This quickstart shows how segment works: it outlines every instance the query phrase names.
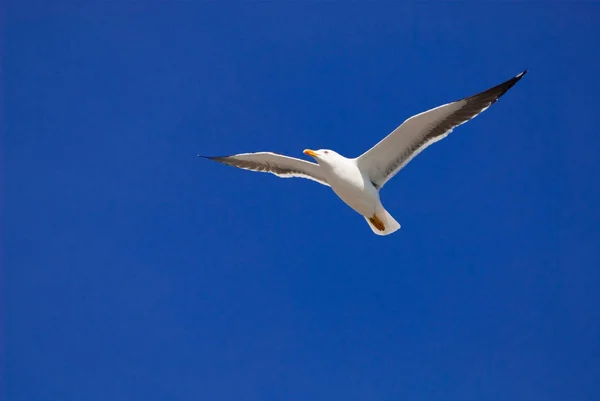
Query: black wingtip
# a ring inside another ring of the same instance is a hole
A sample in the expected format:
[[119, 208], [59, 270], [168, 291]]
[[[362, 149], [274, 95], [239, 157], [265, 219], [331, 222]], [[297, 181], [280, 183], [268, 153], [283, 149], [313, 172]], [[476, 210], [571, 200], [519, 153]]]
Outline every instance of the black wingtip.
[[195, 156], [209, 160], [216, 161], [220, 161], [229, 156], [207, 156], [199, 154], [198, 154]]
[[528, 71], [528, 69], [524, 70], [524, 71], [520, 73], [515, 76], [516, 79], [521, 79]]

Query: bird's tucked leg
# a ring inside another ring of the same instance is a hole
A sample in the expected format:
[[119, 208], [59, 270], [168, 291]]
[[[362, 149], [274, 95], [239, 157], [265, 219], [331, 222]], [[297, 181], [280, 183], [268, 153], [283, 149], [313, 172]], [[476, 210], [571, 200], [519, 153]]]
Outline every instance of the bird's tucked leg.
[[374, 227], [378, 230], [380, 231], [384, 231], [385, 229], [385, 227], [382, 221], [374, 214], [373, 216], [369, 218], [369, 220]]

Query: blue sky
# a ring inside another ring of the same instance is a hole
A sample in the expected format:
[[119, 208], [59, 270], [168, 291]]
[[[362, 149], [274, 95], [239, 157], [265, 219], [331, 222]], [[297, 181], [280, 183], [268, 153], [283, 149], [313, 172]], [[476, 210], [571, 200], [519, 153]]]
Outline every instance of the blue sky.
[[[104, 2], [20, 2], [5, 5], [4, 23], [3, 256], [5, 399], [30, 401], [179, 400], [597, 400], [600, 396], [600, 216], [598, 108], [600, 53], [600, 5], [589, 2], [467, 2], [410, 4], [306, 3]], [[361, 218], [326, 188], [307, 180], [283, 180], [271, 175], [247, 172], [194, 157], [198, 153], [215, 155], [266, 150], [301, 157], [304, 148], [332, 148], [349, 157], [358, 156], [411, 115], [496, 85], [527, 68], [530, 73], [487, 111], [420, 155], [383, 188], [382, 202], [403, 228], [389, 237], [376, 237]]]

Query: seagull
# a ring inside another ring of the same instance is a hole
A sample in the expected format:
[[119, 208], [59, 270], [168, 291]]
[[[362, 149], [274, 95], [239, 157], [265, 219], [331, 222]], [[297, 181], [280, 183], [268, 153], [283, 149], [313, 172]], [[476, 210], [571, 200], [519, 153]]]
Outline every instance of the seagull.
[[225, 156], [198, 156], [228, 165], [248, 170], [271, 173], [282, 178], [299, 177], [309, 179], [330, 187], [339, 198], [355, 211], [364, 217], [374, 233], [381, 236], [392, 234], [400, 228], [400, 224], [388, 213], [381, 203], [379, 193], [386, 183], [424, 149], [447, 136], [458, 126], [474, 118], [493, 104], [526, 74], [527, 70], [492, 88], [468, 97], [433, 108], [409, 118], [373, 147], [358, 157], [354, 158], [347, 158], [330, 149], [321, 149], [317, 150], [305, 149], [303, 153], [314, 158], [317, 163], [270, 152], [244, 153]]

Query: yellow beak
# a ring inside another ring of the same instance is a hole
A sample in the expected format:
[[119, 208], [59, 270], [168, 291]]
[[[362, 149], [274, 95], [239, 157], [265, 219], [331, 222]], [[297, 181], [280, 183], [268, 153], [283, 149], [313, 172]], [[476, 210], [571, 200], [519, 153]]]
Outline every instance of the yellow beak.
[[319, 155], [316, 152], [310, 149], [306, 149], [302, 152], [305, 154], [316, 158]]

